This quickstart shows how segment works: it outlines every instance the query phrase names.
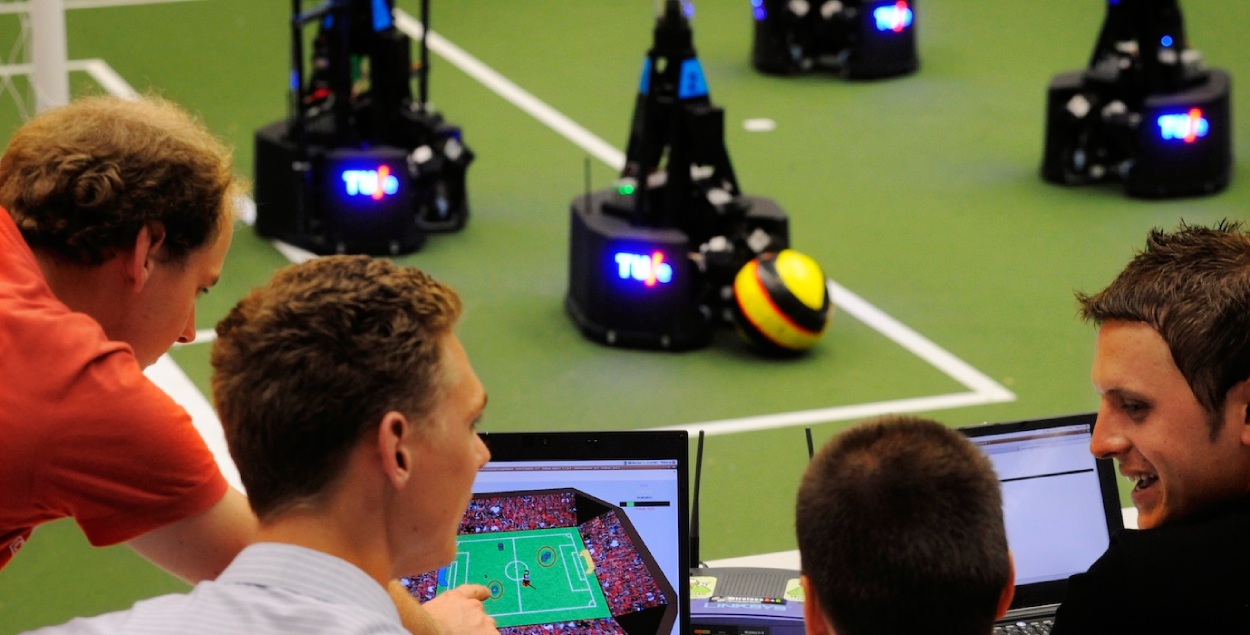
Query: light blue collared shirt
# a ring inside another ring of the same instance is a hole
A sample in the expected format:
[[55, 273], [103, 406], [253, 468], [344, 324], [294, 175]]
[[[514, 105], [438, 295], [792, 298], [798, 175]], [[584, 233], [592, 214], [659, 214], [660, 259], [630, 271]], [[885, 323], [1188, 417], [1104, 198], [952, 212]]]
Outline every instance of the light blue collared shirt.
[[65, 624], [31, 631], [28, 635], [112, 635], [116, 634], [205, 635], [274, 634], [307, 635], [317, 633], [406, 635], [396, 608], [386, 590], [359, 568], [337, 557], [295, 545], [276, 543], [258, 543], [245, 548], [215, 581], [200, 582], [187, 594], [165, 595], [136, 603], [131, 609], [88, 618], [77, 618]]

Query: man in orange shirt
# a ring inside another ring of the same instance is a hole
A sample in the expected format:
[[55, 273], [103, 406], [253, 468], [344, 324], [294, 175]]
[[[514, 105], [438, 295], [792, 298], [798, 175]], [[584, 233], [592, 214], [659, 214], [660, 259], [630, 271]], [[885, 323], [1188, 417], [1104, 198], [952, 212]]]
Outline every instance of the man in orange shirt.
[[[0, 569], [15, 555], [38, 524], [72, 516], [95, 546], [125, 543], [158, 566], [191, 583], [215, 578], [254, 537], [258, 523], [244, 496], [227, 484], [187, 413], [141, 373], [176, 341], [189, 342], [195, 338], [195, 299], [217, 283], [232, 236], [239, 185], [234, 176], [230, 150], [180, 107], [156, 97], [133, 101], [96, 96], [42, 114], [16, 130], [0, 161], [0, 439]], [[437, 626], [415, 607], [405, 613], [406, 624], [418, 631], [493, 633], [479, 601], [488, 596], [484, 587], [466, 586], [428, 604]], [[411, 602], [397, 582], [393, 593], [403, 608]]]
[[[138, 602], [131, 608], [36, 631], [31, 635], [64, 633], [221, 635], [406, 634], [397, 603], [388, 593], [396, 577], [445, 567], [457, 557], [456, 533], [470, 501], [473, 478], [491, 455], [475, 429], [487, 404], [487, 395], [454, 331], [462, 306], [457, 292], [421, 271], [361, 255], [327, 257], [283, 268], [266, 284], [250, 291], [218, 325], [212, 354], [214, 399], [229, 448], [260, 524], [256, 541], [243, 550], [217, 579], [198, 583], [190, 593], [166, 595]], [[492, 620], [483, 616], [483, 628], [491, 628]]]
[[186, 412], [140, 373], [176, 341], [189, 342], [195, 337], [195, 299], [217, 282], [232, 235], [234, 195], [238, 193], [229, 150], [197, 122], [170, 102], [152, 99], [135, 102], [95, 97], [43, 114], [18, 129], [0, 163], [0, 265], [0, 436], [0, 567], [12, 558], [39, 523], [72, 516], [94, 545], [126, 543], [151, 561], [188, 582], [215, 577], [251, 539], [256, 523], [243, 495], [226, 483]]

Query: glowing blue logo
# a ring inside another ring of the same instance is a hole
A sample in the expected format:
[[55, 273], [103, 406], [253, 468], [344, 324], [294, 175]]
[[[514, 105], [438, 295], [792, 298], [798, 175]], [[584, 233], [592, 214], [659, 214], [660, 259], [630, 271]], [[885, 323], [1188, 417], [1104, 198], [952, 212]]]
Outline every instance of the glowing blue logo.
[[1160, 115], [1157, 119], [1161, 137], [1165, 140], [1182, 140], [1186, 143], [1193, 143], [1197, 138], [1208, 136], [1210, 128], [1210, 123], [1202, 114], [1200, 109], [1194, 108], [1185, 113]]
[[896, 33], [901, 32], [913, 23], [913, 12], [905, 1], [900, 0], [892, 5], [879, 7], [873, 11], [876, 28], [880, 31], [892, 31]]
[[617, 252], [614, 257], [619, 278], [623, 280], [632, 279], [641, 282], [648, 287], [653, 287], [657, 284], [667, 284], [672, 281], [673, 273], [672, 267], [664, 261], [664, 255], [657, 251], [649, 255], [624, 252]]
[[342, 175], [346, 193], [350, 196], [368, 196], [375, 200], [380, 200], [387, 195], [392, 195], [398, 192], [399, 186], [399, 179], [390, 173], [390, 166], [382, 165], [376, 170], [343, 170]]

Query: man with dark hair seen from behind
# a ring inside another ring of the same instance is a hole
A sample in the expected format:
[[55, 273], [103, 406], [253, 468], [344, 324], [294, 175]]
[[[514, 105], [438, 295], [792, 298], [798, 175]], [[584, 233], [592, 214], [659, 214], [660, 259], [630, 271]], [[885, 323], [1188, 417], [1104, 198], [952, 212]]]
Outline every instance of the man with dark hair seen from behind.
[[1006, 539], [999, 482], [987, 457], [960, 433], [933, 421], [910, 417], [886, 417], [858, 425], [834, 437], [817, 454], [805, 472], [798, 492], [796, 527], [805, 596], [805, 624], [808, 635], [990, 635], [995, 621], [1008, 609], [1013, 595], [1013, 569]]
[[45, 633], [179, 633], [183, 635], [406, 633], [387, 589], [396, 578], [437, 569], [455, 558], [457, 531], [471, 496], [471, 484], [490, 454], [475, 429], [486, 405], [486, 394], [453, 330], [462, 308], [455, 292], [422, 272], [363, 256], [332, 256], [287, 267], [242, 299], [218, 326], [212, 354], [214, 398], [230, 450], [260, 522], [257, 541], [242, 552], [216, 580], [201, 582], [188, 594], [163, 596], [137, 603], [132, 609], [73, 621]]
[[1085, 573], [1071, 577], [1066, 598], [1058, 612], [1053, 632], [1060, 635], [1091, 633], [1191, 633], [1250, 632], [1250, 442], [1250, 236], [1240, 223], [1223, 222], [1212, 228], [1182, 224], [1175, 232], [1151, 231], [1145, 247], [1106, 289], [1093, 295], [1078, 294], [1082, 317], [1098, 325], [1091, 379], [1101, 399], [1090, 452], [1101, 458], [1115, 458], [1123, 475], [1134, 483], [1131, 495], [1139, 529], [1117, 533], [1107, 551]]

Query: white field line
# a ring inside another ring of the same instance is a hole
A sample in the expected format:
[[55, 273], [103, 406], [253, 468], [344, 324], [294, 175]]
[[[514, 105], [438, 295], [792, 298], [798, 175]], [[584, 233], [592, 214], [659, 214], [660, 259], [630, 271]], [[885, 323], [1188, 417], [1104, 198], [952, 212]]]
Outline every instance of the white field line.
[[[499, 95], [507, 101], [538, 120], [616, 170], [623, 169], [626, 155], [503, 76], [470, 54], [434, 32], [430, 32], [427, 41], [428, 48]], [[420, 22], [401, 10], [395, 10], [395, 26], [415, 41], [419, 40], [424, 30]]]
[[31, 74], [33, 67], [31, 64], [10, 64], [8, 65], [0, 65], [0, 77], [8, 77], [18, 75], [27, 75]]
[[105, 8], [137, 5], [164, 4], [180, 2], [184, 2], [201, 1], [199, 0], [64, 0], [64, 5], [66, 10]]
[[[104, 8], [135, 5], [162, 4], [176, 2], [187, 2], [200, 0], [64, 0], [63, 4], [65, 10]], [[22, 1], [0, 4], [0, 14], [17, 13], [24, 13], [28, 11], [31, 2]]]
[[[87, 59], [81, 60], [67, 61], [66, 66], [67, 70], [74, 71], [86, 72], [110, 94], [127, 99], [137, 99], [139, 94], [105, 62], [99, 59]], [[33, 64], [27, 64], [0, 65], [0, 77], [7, 77], [17, 75], [30, 75], [33, 71]]]
[[111, 94], [122, 98], [134, 100], [139, 98], [139, 93], [132, 87], [114, 69], [101, 59], [90, 59], [79, 61], [69, 61], [66, 66], [70, 70], [78, 70], [87, 72], [91, 77]]

